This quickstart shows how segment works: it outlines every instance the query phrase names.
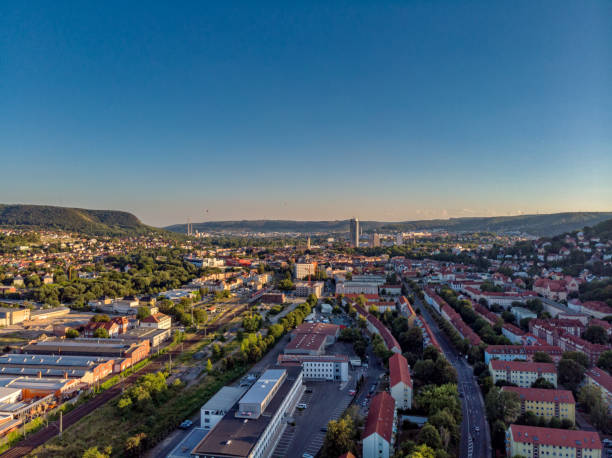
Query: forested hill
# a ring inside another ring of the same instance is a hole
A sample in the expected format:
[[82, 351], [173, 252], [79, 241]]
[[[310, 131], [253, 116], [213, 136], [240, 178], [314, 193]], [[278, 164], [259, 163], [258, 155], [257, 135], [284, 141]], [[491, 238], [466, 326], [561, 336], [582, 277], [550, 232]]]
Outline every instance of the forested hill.
[[[392, 223], [388, 222], [366, 221], [360, 221], [362, 231], [367, 232], [375, 230], [392, 232], [397, 231], [412, 231], [442, 229], [457, 232], [475, 232], [480, 231], [503, 232], [514, 232], [518, 231], [537, 236], [550, 236], [581, 229], [585, 226], [593, 226], [601, 222], [612, 218], [612, 212], [576, 212], [538, 215], [528, 215], [497, 217], [454, 218], [448, 219], [409, 221]], [[304, 233], [327, 232], [349, 232], [349, 220], [327, 221], [256, 220], [243, 220], [241, 221], [217, 221], [193, 224], [193, 229], [203, 232], [210, 231], [233, 232], [299, 232]], [[186, 229], [186, 224], [178, 224], [165, 228], [171, 231], [185, 233]]]
[[144, 225], [136, 216], [128, 212], [109, 210], [93, 210], [52, 206], [36, 205], [8, 205], [0, 204], [0, 227], [32, 228], [64, 230], [95, 235], [118, 235], [141, 234], [149, 232], [157, 232], [161, 230]]

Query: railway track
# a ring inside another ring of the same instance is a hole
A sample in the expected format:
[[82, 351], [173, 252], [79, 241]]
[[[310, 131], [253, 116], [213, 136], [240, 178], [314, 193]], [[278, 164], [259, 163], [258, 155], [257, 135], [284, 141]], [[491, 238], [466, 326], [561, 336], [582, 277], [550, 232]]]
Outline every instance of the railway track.
[[[181, 350], [173, 349], [161, 355], [148, 365], [127, 377], [112, 387], [97, 395], [87, 402], [74, 409], [63, 416], [63, 429], [68, 428], [121, 393], [126, 388], [133, 384], [142, 376], [150, 373], [159, 372], [171, 358], [175, 358], [201, 341], [204, 335], [204, 331], [199, 331], [196, 337], [185, 339]], [[29, 436], [10, 449], [0, 455], [0, 458], [14, 458], [23, 457], [59, 434], [59, 422], [56, 421]], [[212, 325], [206, 328], [207, 333], [216, 332], [224, 325], [230, 322], [233, 317], [243, 312], [247, 306], [236, 307], [231, 314], [227, 313]]]

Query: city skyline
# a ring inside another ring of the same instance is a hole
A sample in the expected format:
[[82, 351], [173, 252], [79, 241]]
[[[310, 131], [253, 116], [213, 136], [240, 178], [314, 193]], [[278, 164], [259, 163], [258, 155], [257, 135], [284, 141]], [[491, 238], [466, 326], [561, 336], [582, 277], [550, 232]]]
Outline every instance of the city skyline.
[[579, 211], [609, 211], [612, 200], [612, 96], [608, 84], [612, 77], [612, 6], [608, 3], [569, 3], [560, 8], [553, 1], [503, 5], [477, 1], [464, 6], [453, 3], [367, 4], [236, 6], [185, 3], [178, 7], [154, 3], [147, 8], [110, 2], [103, 7], [9, 3], [0, 6], [0, 50], [3, 54], [0, 119], [0, 154], [3, 158], [2, 203], [23, 203], [131, 211], [147, 224], [162, 226], [190, 221], [257, 219], [331, 220], [358, 216], [363, 220], [398, 221], [469, 216], [491, 216]]

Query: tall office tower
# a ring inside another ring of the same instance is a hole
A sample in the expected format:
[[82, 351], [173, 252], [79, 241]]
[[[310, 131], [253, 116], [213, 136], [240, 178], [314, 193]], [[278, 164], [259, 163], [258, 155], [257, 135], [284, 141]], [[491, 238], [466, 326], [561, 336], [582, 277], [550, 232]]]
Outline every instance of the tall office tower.
[[350, 245], [353, 247], [359, 247], [360, 230], [358, 217], [350, 220]]
[[306, 247], [309, 251], [311, 247], [311, 240], [309, 236], [307, 239], [307, 247]]
[[403, 243], [403, 234], [401, 233], [397, 233], [396, 236], [396, 245], [402, 245]]

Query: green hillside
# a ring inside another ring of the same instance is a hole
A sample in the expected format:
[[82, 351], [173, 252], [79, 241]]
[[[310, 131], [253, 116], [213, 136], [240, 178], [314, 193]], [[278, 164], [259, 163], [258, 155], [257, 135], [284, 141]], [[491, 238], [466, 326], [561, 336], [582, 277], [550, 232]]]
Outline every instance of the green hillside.
[[116, 235], [139, 234], [160, 230], [144, 225], [136, 216], [128, 212], [108, 210], [93, 210], [52, 206], [36, 205], [6, 205], [0, 204], [0, 226], [4, 227], [35, 228], [63, 230], [98, 235]]
[[[577, 212], [539, 215], [527, 215], [500, 217], [459, 218], [397, 222], [360, 221], [362, 232], [368, 232], [376, 230], [389, 232], [429, 230], [441, 229], [456, 232], [475, 232], [479, 231], [504, 232], [515, 232], [519, 231], [537, 236], [549, 236], [580, 229], [586, 226], [592, 226], [612, 218], [612, 212]], [[243, 220], [241, 221], [217, 221], [193, 224], [194, 230], [202, 231], [239, 232], [294, 232], [307, 233], [324, 232], [328, 233], [337, 232], [349, 232], [349, 220], [325, 221], [258, 220]], [[186, 232], [186, 224], [178, 224], [165, 228], [171, 231], [182, 233]]]

